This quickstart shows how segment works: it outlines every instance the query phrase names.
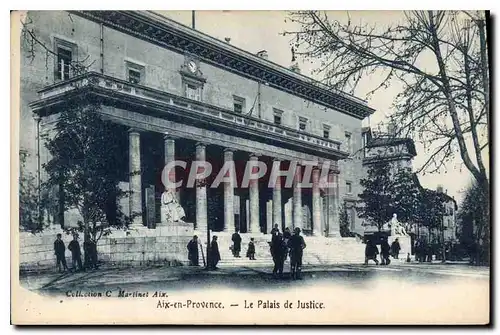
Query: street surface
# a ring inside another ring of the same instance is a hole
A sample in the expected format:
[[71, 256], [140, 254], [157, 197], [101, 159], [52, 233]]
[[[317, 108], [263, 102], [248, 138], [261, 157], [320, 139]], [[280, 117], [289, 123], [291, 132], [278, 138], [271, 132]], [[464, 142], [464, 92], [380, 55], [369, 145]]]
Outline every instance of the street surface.
[[[54, 300], [63, 308], [83, 301], [93, 319], [108, 320], [110, 315], [101, 313], [119, 313], [118, 310], [104, 308], [102, 312], [97, 312], [94, 301], [110, 302], [109, 306], [127, 306], [144, 312], [139, 320], [144, 322], [162, 313], [174, 323], [182, 319], [189, 324], [203, 321], [201, 311], [210, 311], [210, 322], [239, 322], [246, 320], [251, 323], [272, 320], [276, 324], [293, 323], [320, 324], [487, 324], [489, 320], [489, 268], [460, 264], [421, 264], [400, 262], [388, 266], [362, 265], [355, 264], [304, 268], [302, 280], [292, 280], [287, 273], [284, 279], [273, 279], [271, 267], [230, 267], [208, 272], [202, 268], [187, 267], [105, 268], [83, 273], [53, 273], [21, 275], [22, 286]], [[283, 307], [287, 302], [293, 302], [295, 308], [289, 309]], [[103, 296], [88, 299], [89, 294], [99, 293]], [[185, 312], [191, 309], [194, 314]], [[208, 310], [202, 306], [211, 306]], [[61, 322], [70, 322], [63, 318]]]

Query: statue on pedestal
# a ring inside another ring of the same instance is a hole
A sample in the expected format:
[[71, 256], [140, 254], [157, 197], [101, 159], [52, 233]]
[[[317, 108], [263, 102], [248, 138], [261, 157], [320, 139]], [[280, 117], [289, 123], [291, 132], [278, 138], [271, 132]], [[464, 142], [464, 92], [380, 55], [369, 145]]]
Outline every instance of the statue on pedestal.
[[394, 213], [392, 218], [389, 224], [390, 225], [391, 233], [392, 236], [397, 235], [403, 236], [407, 236], [407, 233], [405, 229], [402, 224], [398, 221], [396, 212]]
[[161, 222], [175, 222], [182, 221], [185, 216], [185, 211], [179, 203], [174, 193], [167, 189], [161, 196]]

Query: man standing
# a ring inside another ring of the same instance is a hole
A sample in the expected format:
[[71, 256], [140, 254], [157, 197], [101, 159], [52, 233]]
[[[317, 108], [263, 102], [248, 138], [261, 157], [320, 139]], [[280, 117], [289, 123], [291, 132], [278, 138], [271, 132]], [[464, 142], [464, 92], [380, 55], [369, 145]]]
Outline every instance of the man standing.
[[398, 256], [401, 248], [399, 243], [398, 238], [396, 238], [391, 245], [391, 250], [392, 256], [396, 259], [398, 259]]
[[290, 237], [289, 243], [291, 263], [291, 273], [292, 279], [301, 279], [301, 270], [302, 264], [303, 250], [306, 246], [304, 239], [300, 234], [301, 230], [297, 226], [294, 230], [294, 234]]
[[246, 256], [251, 260], [255, 260], [255, 249], [254, 238], [252, 237], [249, 243], [248, 247], [247, 254]]
[[278, 276], [281, 278], [283, 274], [283, 269], [286, 256], [286, 252], [287, 250], [285, 242], [281, 233], [276, 234], [278, 235], [273, 235], [273, 238], [271, 242], [271, 254], [273, 258], [274, 265], [273, 272], [274, 277]]
[[213, 270], [217, 269], [217, 265], [221, 258], [220, 255], [217, 240], [217, 236], [213, 236], [212, 241], [210, 245], [210, 255], [209, 259], [210, 263], [210, 267], [209, 268]]
[[234, 234], [233, 232], [232, 238], [233, 244], [233, 256], [238, 258], [240, 257], [241, 245], [241, 241], [242, 241], [241, 237], [238, 232], [238, 230], [236, 230]]
[[379, 263], [377, 259], [378, 252], [378, 248], [377, 247], [372, 240], [373, 239], [368, 238], [366, 242], [365, 253], [365, 263], [363, 264], [367, 265], [368, 264], [368, 260], [374, 260], [377, 266]]
[[192, 241], [191, 239], [187, 246], [188, 251], [188, 255], [189, 265], [192, 266], [198, 266], [199, 264], [198, 244], [198, 239], [197, 235], [194, 235]]
[[275, 224], [271, 231], [271, 235], [274, 236], [279, 233], [279, 228], [277, 224]]
[[73, 236], [73, 240], [69, 243], [68, 248], [71, 251], [72, 255], [72, 268], [75, 272], [76, 271], [76, 267], [78, 264], [78, 270], [81, 271], [83, 270], [82, 262], [81, 257], [81, 251], [80, 246], [78, 240], [78, 234], [75, 233]]
[[56, 257], [56, 261], [58, 272], [61, 272], [61, 263], [63, 267], [63, 271], [69, 270], [66, 263], [65, 254], [65, 246], [63, 241], [62, 240], [62, 236], [59, 232], [56, 236], [56, 240], [54, 243], [54, 250]]
[[384, 238], [381, 242], [381, 257], [382, 265], [389, 265], [390, 263], [390, 257], [389, 259], [390, 253], [390, 247], [388, 243], [387, 238]]

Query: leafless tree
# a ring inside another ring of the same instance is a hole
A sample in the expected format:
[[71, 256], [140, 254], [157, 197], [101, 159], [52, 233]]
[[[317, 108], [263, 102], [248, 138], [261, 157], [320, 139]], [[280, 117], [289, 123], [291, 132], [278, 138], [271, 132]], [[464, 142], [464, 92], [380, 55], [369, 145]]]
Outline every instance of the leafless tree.
[[403, 12], [400, 20], [391, 25], [382, 27], [364, 23], [354, 25], [348, 12], [344, 21], [337, 15], [333, 18], [331, 13], [314, 11], [299, 11], [290, 13], [289, 19], [301, 27], [296, 31], [288, 31], [283, 34], [291, 36], [292, 52], [296, 56], [319, 64], [312, 73], [322, 78], [323, 83], [334, 89], [353, 92], [367, 75], [372, 80], [380, 79], [368, 96], [398, 81], [403, 90], [395, 97], [392, 119], [398, 126], [395, 136], [410, 136], [424, 145], [427, 160], [418, 170], [430, 173], [446, 169], [447, 163], [458, 153], [461, 161], [485, 191], [489, 195], [489, 181], [482, 153], [488, 149], [489, 77], [487, 37], [487, 12], [465, 12], [423, 11]]

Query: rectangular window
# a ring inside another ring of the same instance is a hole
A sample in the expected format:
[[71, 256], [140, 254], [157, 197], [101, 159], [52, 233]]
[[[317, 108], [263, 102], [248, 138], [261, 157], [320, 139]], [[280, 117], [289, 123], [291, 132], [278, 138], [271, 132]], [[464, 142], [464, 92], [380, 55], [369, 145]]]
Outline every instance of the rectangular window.
[[352, 151], [351, 134], [352, 133], [346, 132], [345, 134], [345, 138], [346, 148], [347, 152], [351, 153]]
[[126, 62], [126, 77], [128, 81], [129, 82], [133, 84], [144, 84], [145, 78], [145, 67], [142, 65], [137, 64], [133, 62], [127, 61]]
[[61, 80], [66, 80], [70, 78], [71, 71], [70, 70], [72, 59], [72, 50], [68, 48], [60, 46], [58, 46], [57, 49], [57, 64], [56, 79]]
[[233, 96], [233, 108], [234, 112], [239, 113], [243, 113], [245, 110], [245, 99], [237, 96]]
[[303, 117], [299, 117], [298, 128], [301, 131], [306, 131], [307, 129], [307, 125], [308, 119]]
[[323, 125], [323, 136], [325, 139], [329, 139], [330, 137], [330, 127], [326, 125]]
[[274, 124], [278, 125], [282, 125], [282, 119], [283, 111], [276, 109], [274, 109], [274, 120], [273, 118]]
[[191, 84], [186, 84], [186, 97], [193, 100], [200, 101], [201, 101], [201, 88]]
[[141, 72], [131, 68], [129, 68], [128, 71], [128, 81], [134, 84], [139, 84], [141, 81]]
[[352, 194], [352, 183], [350, 182], [346, 182], [346, 191], [348, 194]]

